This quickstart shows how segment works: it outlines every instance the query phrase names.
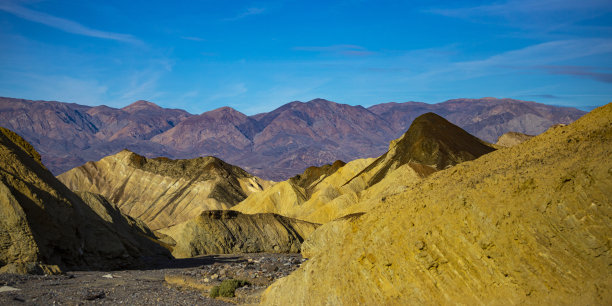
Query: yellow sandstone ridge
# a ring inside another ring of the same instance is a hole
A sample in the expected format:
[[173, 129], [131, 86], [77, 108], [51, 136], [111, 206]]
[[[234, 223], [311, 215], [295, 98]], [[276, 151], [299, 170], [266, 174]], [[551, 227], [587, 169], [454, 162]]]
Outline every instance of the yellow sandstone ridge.
[[104, 195], [111, 201], [117, 204], [122, 212], [146, 223], [151, 229], [156, 230], [190, 220], [206, 210], [228, 209], [243, 200], [251, 193], [258, 192], [271, 185], [271, 182], [260, 179], [235, 166], [226, 163], [215, 157], [203, 157], [185, 160], [172, 160], [165, 158], [149, 159], [129, 151], [124, 150], [116, 154], [106, 157], [96, 162], [89, 162], [58, 176], [59, 180], [75, 191], [87, 191]]

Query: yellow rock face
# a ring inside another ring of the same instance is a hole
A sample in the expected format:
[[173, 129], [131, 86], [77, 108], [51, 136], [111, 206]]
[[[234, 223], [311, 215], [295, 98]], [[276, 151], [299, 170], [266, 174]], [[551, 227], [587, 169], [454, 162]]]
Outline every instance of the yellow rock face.
[[358, 159], [343, 166], [329, 176], [325, 175], [315, 179], [307, 186], [301, 186], [293, 180], [279, 182], [263, 192], [253, 194], [231, 209], [248, 214], [259, 213], [274, 213], [289, 217], [316, 223], [325, 223], [343, 215], [342, 211], [356, 202], [359, 198], [357, 192], [361, 191], [361, 187], [344, 187], [345, 183], [371, 163], [375, 159]]
[[106, 157], [96, 162], [89, 162], [58, 176], [59, 180], [75, 191], [87, 191], [103, 195], [118, 206], [122, 212], [146, 223], [151, 229], [155, 230], [181, 223], [197, 216], [204, 210], [228, 209], [244, 199], [252, 193], [261, 191], [272, 183], [250, 175], [240, 168], [228, 164], [214, 157], [206, 157], [187, 160], [171, 160], [163, 158], [149, 159], [125, 150], [114, 155]]
[[285, 253], [289, 252], [294, 253], [299, 252], [303, 240], [314, 231], [318, 225], [273, 214], [257, 214], [249, 215], [230, 210], [204, 211], [197, 218], [159, 231], [163, 234], [171, 237], [163, 240], [173, 247], [173, 255], [178, 258], [184, 258], [207, 254], [255, 253], [260, 252]]
[[53, 274], [59, 272], [61, 268], [87, 268], [108, 269], [124, 267], [132, 263], [142, 256], [170, 256], [169, 252], [154, 242], [154, 235], [144, 224], [121, 214], [117, 208], [101, 196], [90, 194], [76, 195], [60, 182], [40, 164], [39, 156], [28, 143], [12, 132], [0, 128], [0, 273], [40, 273]]
[[369, 213], [322, 225], [312, 236], [312, 241], [304, 242], [304, 250], [311, 258], [297, 271], [269, 287], [262, 298], [263, 304], [276, 305], [360, 305], [522, 304], [608, 305], [612, 303], [612, 257], [610, 253], [612, 229], [612, 104], [589, 113], [574, 123], [564, 127], [556, 127], [522, 144], [497, 151], [433, 174], [396, 195], [388, 197]]

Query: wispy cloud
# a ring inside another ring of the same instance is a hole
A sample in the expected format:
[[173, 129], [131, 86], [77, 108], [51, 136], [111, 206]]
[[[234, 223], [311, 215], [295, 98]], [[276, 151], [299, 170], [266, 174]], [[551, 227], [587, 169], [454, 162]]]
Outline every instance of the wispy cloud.
[[[591, 79], [607, 83], [612, 83], [612, 73], [601, 71], [605, 69], [597, 67], [579, 66], [548, 65], [550, 66], [539, 66], [534, 68], [544, 70], [552, 74], [563, 75], [567, 75], [590, 79]], [[608, 71], [612, 70], [612, 69], [608, 68]]]
[[367, 50], [367, 49], [361, 46], [356, 45], [344, 44], [339, 45], [323, 46], [302, 46], [294, 47], [293, 50], [300, 51], [304, 51], [324, 53], [338, 54], [348, 56], [362, 56], [371, 55], [375, 53], [375, 52]]
[[424, 12], [455, 18], [463, 19], [474, 23], [491, 24], [499, 24], [527, 31], [517, 34], [508, 33], [505, 35], [517, 35], [521, 37], [549, 37], [554, 34], [573, 34], [587, 30], [593, 33], [600, 33], [600, 36], [605, 37], [605, 33], [610, 31], [609, 27], [593, 24], [585, 25], [580, 22], [599, 17], [612, 12], [612, 6], [609, 0], [584, 0], [578, 1], [556, 0], [509, 0], [501, 2], [495, 2], [491, 4], [470, 7], [438, 8], [430, 8]]
[[27, 20], [38, 23], [64, 31], [69, 33], [91, 37], [120, 41], [130, 43], [139, 44], [143, 43], [131, 35], [104, 31], [90, 28], [74, 21], [54, 16], [41, 12], [29, 9], [12, 1], [0, 1], [0, 10], [1, 10]]
[[246, 11], [243, 12], [233, 17], [224, 19], [227, 21], [233, 21], [237, 20], [250, 16], [258, 15], [263, 13], [267, 10], [265, 8], [251, 7], [252, 8], [247, 8]]
[[119, 92], [117, 99], [122, 102], [128, 101], [129, 102], [139, 100], [152, 100], [162, 95], [162, 93], [157, 91], [158, 80], [163, 76], [162, 71], [147, 70], [143, 71], [139, 71], [129, 76], [124, 84], [124, 89]]
[[516, 14], [530, 14], [528, 15], [565, 11], [579, 12], [589, 10], [610, 11], [612, 8], [608, 0], [586, 0], [578, 1], [556, 0], [510, 0], [505, 2], [498, 2], [493, 4], [470, 7], [450, 8], [436, 8], [428, 9], [427, 12], [453, 17], [464, 18], [468, 18], [480, 16], [516, 16]]
[[[421, 75], [418, 77], [432, 79], [438, 77], [444, 77], [456, 79], [468, 79], [490, 75], [507, 73], [511, 70], [524, 69], [532, 69], [535, 67], [551, 67], [555, 63], [591, 56], [612, 53], [612, 40], [608, 39], [576, 39], [570, 40], [552, 41], [529, 46], [521, 49], [504, 52], [482, 60], [458, 62], [448, 64], [437, 69], [433, 69]], [[548, 73], [557, 74], [562, 71], [569, 72], [569, 70], [555, 70], [547, 70]], [[575, 71], [574, 75], [578, 75], [579, 71]], [[586, 73], [581, 76], [586, 76]]]
[[531, 94], [529, 95], [521, 95], [521, 97], [533, 98], [542, 99], [562, 99], [562, 97], [556, 95], [548, 94]]

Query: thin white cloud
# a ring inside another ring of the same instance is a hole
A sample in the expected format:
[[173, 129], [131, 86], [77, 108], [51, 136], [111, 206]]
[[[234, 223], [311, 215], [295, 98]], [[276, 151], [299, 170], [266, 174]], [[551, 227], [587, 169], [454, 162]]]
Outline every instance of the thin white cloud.
[[[608, 39], [576, 39], [574, 40], [567, 40], [547, 42], [530, 46], [520, 49], [506, 52], [481, 60], [450, 63], [440, 68], [431, 70], [419, 75], [418, 78], [424, 79], [448, 78], [453, 79], [467, 79], [480, 77], [489, 75], [502, 74], [519, 69], [531, 69], [536, 66], [550, 65], [560, 62], [577, 59], [585, 57], [612, 53], [612, 40]], [[554, 71], [549, 71], [549, 73], [554, 73]]]
[[158, 82], [162, 75], [162, 71], [155, 71], [147, 70], [145, 71], [140, 71], [135, 73], [130, 76], [125, 84], [124, 90], [120, 91], [117, 100], [124, 101], [149, 100], [159, 97], [162, 93], [157, 91]]
[[504, 2], [498, 2], [493, 4], [470, 7], [454, 8], [437, 8], [426, 10], [429, 12], [452, 17], [467, 18], [479, 16], [513, 16], [517, 14], [530, 14], [528, 15], [565, 11], [579, 12], [587, 10], [610, 11], [612, 8], [608, 0], [584, 0], [578, 1], [556, 0], [511, 0]]
[[71, 20], [53, 16], [45, 13], [29, 9], [10, 1], [2, 1], [0, 4], [0, 10], [1, 10], [27, 20], [38, 23], [64, 31], [69, 33], [86, 36], [112, 40], [138, 44], [143, 43], [131, 35], [104, 31], [93, 29]]
[[242, 13], [230, 18], [227, 18], [224, 20], [229, 21], [233, 21], [237, 20], [250, 16], [258, 15], [263, 13], [267, 10], [265, 8], [251, 7]]

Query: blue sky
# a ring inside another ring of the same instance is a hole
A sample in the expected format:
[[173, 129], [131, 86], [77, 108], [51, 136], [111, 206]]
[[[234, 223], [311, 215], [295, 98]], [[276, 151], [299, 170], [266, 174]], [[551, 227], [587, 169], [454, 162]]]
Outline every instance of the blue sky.
[[231, 106], [247, 114], [269, 111], [285, 103], [296, 100], [306, 101], [319, 97], [342, 103], [367, 106], [384, 102], [420, 101], [434, 103], [454, 98], [505, 97], [587, 109], [612, 102], [612, 2], [608, 0], [580, 0], [437, 1], [433, 0], [397, 1], [385, 0], [301, 1], [173, 1], [71, 1], [0, 0], [0, 96], [122, 107], [136, 100], [145, 99], [166, 107], [181, 108], [197, 114], [222, 106]]

